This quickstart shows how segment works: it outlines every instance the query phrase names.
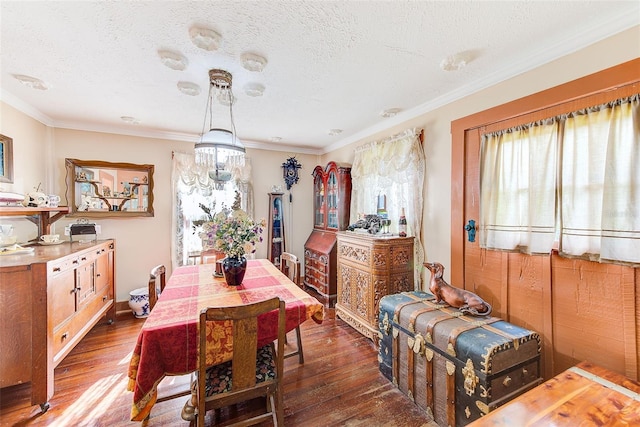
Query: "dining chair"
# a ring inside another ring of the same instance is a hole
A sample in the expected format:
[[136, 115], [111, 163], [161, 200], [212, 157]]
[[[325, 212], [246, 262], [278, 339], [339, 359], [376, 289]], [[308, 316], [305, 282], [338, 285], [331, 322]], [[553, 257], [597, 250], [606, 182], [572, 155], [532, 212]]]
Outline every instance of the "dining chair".
[[[282, 426], [284, 418], [282, 381], [285, 326], [285, 302], [276, 297], [267, 300], [241, 306], [221, 307], [209, 307], [202, 310], [199, 319], [199, 356], [198, 369], [192, 387], [192, 402], [195, 406], [197, 426], [204, 426], [206, 412], [253, 399], [262, 396], [266, 398], [265, 412], [229, 425], [239, 425], [248, 426], [272, 419], [275, 426]], [[211, 326], [208, 322], [231, 321], [233, 348], [232, 360], [213, 366], [207, 366], [207, 329], [211, 334]], [[277, 316], [277, 351], [273, 342], [258, 348], [258, 316], [274, 311]]]
[[151, 269], [150, 276], [148, 285], [149, 303], [149, 310], [152, 310], [156, 303], [160, 293], [164, 290], [166, 283], [166, 270], [164, 265], [159, 265]]
[[225, 254], [222, 252], [216, 250], [210, 249], [209, 249], [202, 252], [201, 259], [202, 264], [214, 264], [219, 260], [224, 258]]
[[[292, 281], [298, 286], [300, 286], [300, 262], [297, 257], [297, 256], [288, 252], [283, 252], [280, 257], [280, 264], [279, 269]], [[285, 358], [291, 357], [297, 355], [299, 356], [299, 363], [303, 365], [304, 359], [301, 335], [299, 326], [297, 326], [295, 330], [297, 342], [297, 350], [289, 353], [285, 354]]]

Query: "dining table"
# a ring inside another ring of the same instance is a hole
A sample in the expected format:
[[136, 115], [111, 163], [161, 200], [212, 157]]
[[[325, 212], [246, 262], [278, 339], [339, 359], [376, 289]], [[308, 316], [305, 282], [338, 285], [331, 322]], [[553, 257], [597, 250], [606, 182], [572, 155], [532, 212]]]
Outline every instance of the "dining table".
[[[157, 385], [167, 376], [188, 374], [196, 371], [198, 366], [199, 320], [200, 311], [208, 307], [221, 307], [242, 305], [277, 297], [286, 303], [286, 331], [291, 331], [310, 318], [320, 324], [324, 317], [324, 306], [316, 299], [294, 283], [268, 259], [248, 259], [245, 277], [240, 286], [228, 286], [224, 278], [215, 276], [215, 263], [180, 266], [173, 270], [155, 305], [141, 328], [128, 367], [128, 390], [133, 392], [133, 402], [131, 412], [131, 421], [142, 421], [148, 417], [157, 399]], [[232, 359], [232, 329], [230, 321], [216, 323], [211, 329], [207, 326], [207, 364], [213, 365]], [[266, 345], [277, 338], [277, 314], [274, 310], [258, 319], [258, 346]]]

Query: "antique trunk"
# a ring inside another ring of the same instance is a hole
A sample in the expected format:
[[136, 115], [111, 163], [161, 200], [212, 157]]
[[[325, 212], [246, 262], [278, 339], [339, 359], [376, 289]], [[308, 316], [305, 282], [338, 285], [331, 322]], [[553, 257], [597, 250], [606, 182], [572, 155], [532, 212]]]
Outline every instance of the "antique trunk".
[[379, 321], [380, 335], [379, 358], [381, 372], [418, 405], [431, 414], [440, 426], [464, 426], [540, 383], [540, 340], [538, 334], [509, 323], [495, 317], [478, 317], [462, 314], [456, 309], [433, 302], [433, 296], [425, 292], [405, 292], [383, 297], [380, 303]]
[[640, 426], [640, 383], [617, 373], [587, 362], [581, 362], [532, 390], [520, 396], [472, 424], [477, 427], [498, 426], [504, 427], [519, 426], [544, 427], [557, 425]]

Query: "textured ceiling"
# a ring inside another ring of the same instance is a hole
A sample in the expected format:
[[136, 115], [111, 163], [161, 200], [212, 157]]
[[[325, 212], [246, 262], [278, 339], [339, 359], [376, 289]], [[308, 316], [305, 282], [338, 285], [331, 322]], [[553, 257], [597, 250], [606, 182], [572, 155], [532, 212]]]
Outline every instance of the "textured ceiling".
[[[203, 128], [208, 85], [208, 69], [221, 68], [233, 73], [234, 113], [237, 132], [247, 146], [322, 153], [459, 98], [567, 54], [640, 23], [640, 2], [632, 1], [368, 1], [1, 1], [0, 6], [1, 99], [51, 126], [194, 141]], [[194, 46], [188, 35], [192, 26], [211, 28], [223, 36], [220, 49], [211, 53]], [[158, 50], [169, 50], [183, 55], [189, 63], [183, 71], [170, 70], [161, 63]], [[263, 72], [252, 72], [241, 67], [240, 56], [249, 52], [265, 56], [268, 62]], [[463, 54], [469, 59], [467, 66], [457, 71], [442, 71], [441, 61], [452, 54]], [[31, 89], [14, 78], [15, 74], [40, 78], [48, 87], [47, 91]], [[195, 83], [203, 89], [198, 96], [187, 96], [176, 89], [179, 81]], [[249, 83], [260, 83], [266, 87], [263, 97], [249, 97], [242, 89]], [[382, 118], [380, 112], [394, 107], [402, 110], [395, 118]], [[137, 124], [123, 123], [121, 116], [135, 117]], [[330, 129], [342, 129], [339, 135], [329, 135]]]

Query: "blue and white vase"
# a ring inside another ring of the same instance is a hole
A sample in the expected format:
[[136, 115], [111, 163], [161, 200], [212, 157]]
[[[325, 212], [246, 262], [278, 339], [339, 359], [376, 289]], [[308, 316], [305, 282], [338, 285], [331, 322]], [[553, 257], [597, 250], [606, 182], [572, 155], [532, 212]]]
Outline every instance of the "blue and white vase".
[[149, 301], [148, 288], [143, 287], [132, 290], [129, 294], [130, 296], [129, 303], [129, 307], [131, 308], [133, 315], [137, 318], [146, 318], [149, 314], [150, 311], [149, 306]]

